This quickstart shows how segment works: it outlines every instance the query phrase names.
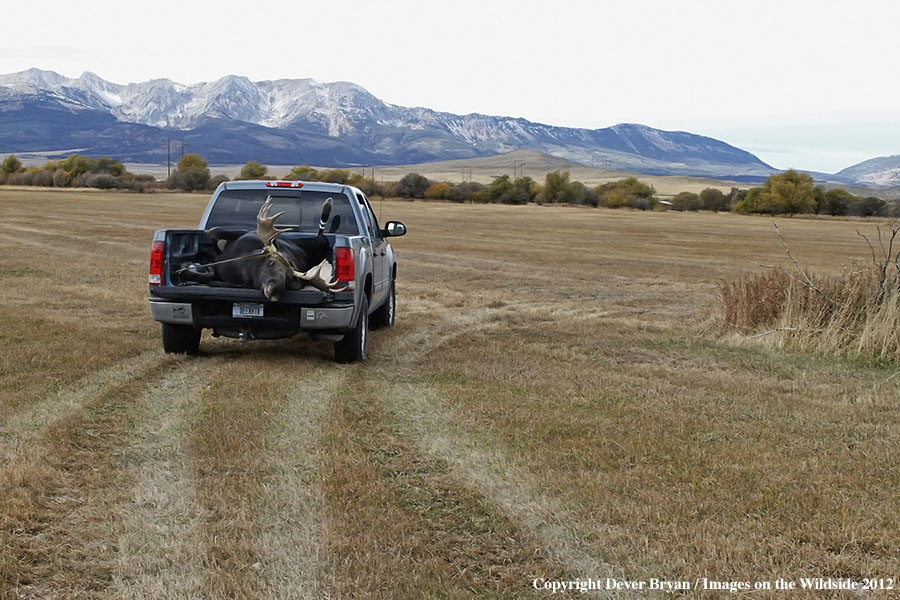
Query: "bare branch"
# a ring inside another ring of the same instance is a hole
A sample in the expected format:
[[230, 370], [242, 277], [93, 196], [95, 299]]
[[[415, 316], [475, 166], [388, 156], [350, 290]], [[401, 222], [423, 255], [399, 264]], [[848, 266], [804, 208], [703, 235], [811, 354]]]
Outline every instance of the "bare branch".
[[805, 285], [810, 289], [814, 291], [833, 306], [839, 306], [841, 305], [828, 297], [824, 292], [814, 285], [798, 263], [794, 258], [784, 238], [781, 234], [776, 222], [773, 217], [772, 221], [774, 228], [784, 247], [788, 256], [798, 271], [803, 277], [805, 281]]
[[[892, 243], [895, 236], [897, 236], [900, 231], [900, 222], [896, 222], [892, 227]], [[894, 265], [900, 273], [900, 250], [898, 250], [897, 254], [893, 256], [893, 261]]]
[[868, 238], [868, 237], [863, 234], [857, 229], [857, 234], [865, 240], [871, 251], [873, 262], [877, 269], [879, 265], [876, 257], [874, 248]]
[[885, 257], [886, 261], [889, 261], [893, 253], [893, 248], [894, 242], [896, 237], [900, 231], [900, 227], [892, 227], [892, 234], [890, 238], [887, 252], [885, 253]]
[[[900, 224], [896, 224], [892, 226], [892, 233], [887, 254], [885, 258], [885, 271], [890, 262], [893, 252], [894, 241], [900, 231]], [[893, 264], [900, 274], [900, 263], [898, 263], [898, 258], [900, 258], [900, 250], [893, 259]]]

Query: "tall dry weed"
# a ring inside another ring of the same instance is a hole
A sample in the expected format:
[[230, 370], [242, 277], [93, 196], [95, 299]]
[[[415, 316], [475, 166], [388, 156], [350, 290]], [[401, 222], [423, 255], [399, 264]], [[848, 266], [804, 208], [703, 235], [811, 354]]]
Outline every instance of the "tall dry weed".
[[757, 336], [773, 334], [777, 345], [789, 346], [802, 351], [819, 352], [835, 355], [898, 361], [900, 357], [900, 278], [870, 265], [855, 264], [843, 268], [839, 275], [815, 278], [816, 290], [781, 271], [775, 270], [720, 284], [721, 316], [723, 328]]
[[761, 325], [771, 324], [782, 313], [790, 286], [790, 279], [782, 271], [769, 271], [760, 275], [745, 276], [735, 281], [719, 283], [723, 322], [726, 328], [735, 328], [743, 330], [751, 330]]

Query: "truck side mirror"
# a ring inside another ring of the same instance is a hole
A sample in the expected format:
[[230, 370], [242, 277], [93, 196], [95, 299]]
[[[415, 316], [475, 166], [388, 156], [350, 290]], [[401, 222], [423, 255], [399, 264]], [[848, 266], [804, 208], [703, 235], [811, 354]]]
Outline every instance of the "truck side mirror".
[[404, 223], [397, 221], [389, 221], [385, 224], [384, 233], [385, 237], [397, 237], [405, 235], [407, 233], [407, 229]]

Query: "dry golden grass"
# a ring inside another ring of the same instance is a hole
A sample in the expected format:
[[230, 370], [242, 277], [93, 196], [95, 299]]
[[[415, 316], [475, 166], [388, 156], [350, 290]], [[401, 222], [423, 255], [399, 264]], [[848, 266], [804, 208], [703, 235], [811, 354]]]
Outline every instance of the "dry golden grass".
[[[534, 597], [533, 578], [773, 579], [777, 577], [896, 577], [900, 569], [900, 464], [896, 366], [826, 358], [703, 333], [701, 326], [721, 284], [758, 269], [748, 261], [785, 262], [769, 219], [723, 215], [624, 212], [556, 207], [514, 207], [376, 202], [376, 213], [407, 222], [411, 234], [394, 242], [400, 258], [397, 327], [372, 334], [369, 363], [349, 366], [333, 364], [330, 345], [299, 339], [246, 344], [203, 337], [200, 358], [166, 358], [146, 306], [146, 262], [153, 229], [194, 226], [207, 200], [203, 196], [0, 191], [0, 304], [3, 317], [0, 395], [0, 598], [405, 598]], [[855, 233], [858, 224], [831, 220], [784, 220], [780, 226], [794, 253], [811, 271], [827, 275], [869, 251]]]
[[788, 346], [803, 351], [873, 360], [900, 361], [900, 282], [893, 276], [880, 273], [877, 267], [858, 263], [845, 267], [840, 274], [812, 278], [814, 288], [805, 282], [802, 273], [776, 270], [766, 274], [749, 276], [720, 285], [722, 324], [725, 328], [734, 328], [747, 332], [761, 331], [750, 338], [772, 336], [768, 341], [780, 346]]

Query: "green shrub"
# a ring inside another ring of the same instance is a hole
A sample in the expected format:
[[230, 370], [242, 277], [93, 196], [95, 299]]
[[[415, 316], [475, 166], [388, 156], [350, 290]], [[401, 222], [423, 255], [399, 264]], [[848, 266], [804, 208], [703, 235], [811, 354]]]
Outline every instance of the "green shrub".
[[306, 164], [294, 168], [283, 178], [286, 180], [317, 181], [319, 180], [319, 172], [315, 169]]
[[15, 154], [10, 154], [0, 164], [0, 175], [8, 175], [17, 172], [22, 168], [22, 164]]
[[105, 173], [96, 173], [86, 177], [84, 183], [85, 187], [89, 187], [101, 189], [115, 189], [120, 187], [120, 183], [119, 179], [112, 175]]
[[645, 210], [651, 209], [657, 202], [654, 188], [641, 182], [636, 177], [629, 177], [621, 180], [600, 185], [595, 188], [598, 204], [610, 208], [630, 207]]
[[268, 170], [267, 166], [263, 165], [256, 161], [250, 160], [242, 168], [240, 172], [239, 179], [244, 180], [257, 180], [265, 178]]
[[395, 186], [394, 192], [398, 197], [413, 198], [424, 198], [425, 191], [430, 187], [431, 183], [426, 177], [417, 173], [409, 173], [402, 178]]
[[681, 192], [672, 199], [672, 207], [674, 210], [685, 211], [699, 211], [702, 207], [699, 194], [690, 192]]

